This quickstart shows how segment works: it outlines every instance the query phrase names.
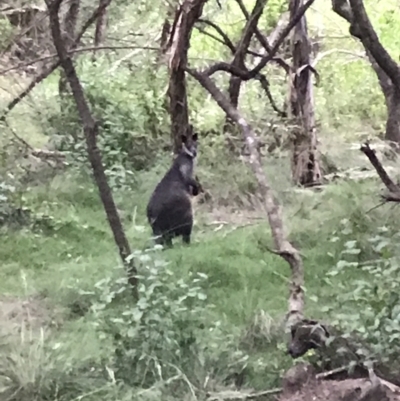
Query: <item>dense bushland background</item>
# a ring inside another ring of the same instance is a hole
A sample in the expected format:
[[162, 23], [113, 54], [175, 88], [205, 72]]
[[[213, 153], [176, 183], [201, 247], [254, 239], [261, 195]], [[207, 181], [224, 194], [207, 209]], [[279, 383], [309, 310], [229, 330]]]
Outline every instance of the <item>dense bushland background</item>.
[[[281, 374], [294, 362], [286, 354], [282, 323], [287, 306], [289, 268], [279, 257], [269, 252], [271, 232], [260, 206], [254, 178], [243, 161], [230, 155], [221, 132], [225, 115], [197, 83], [189, 78], [190, 119], [201, 135], [197, 174], [212, 197], [208, 203], [195, 203], [196, 223], [191, 247], [176, 246], [164, 252], [153, 248], [144, 210], [151, 191], [171, 162], [168, 108], [166, 104], [167, 68], [156, 64], [156, 41], [167, 10], [163, 2], [113, 2], [108, 11], [107, 46], [126, 43], [138, 49], [100, 51], [94, 64], [90, 54], [80, 54], [75, 62], [87, 96], [102, 129], [99, 140], [107, 173], [140, 272], [140, 299], [136, 306], [132, 301], [96, 188], [92, 180], [75, 104], [68, 97], [61, 102], [58, 92], [59, 71], [50, 76], [10, 113], [8, 125], [1, 125], [0, 182], [0, 292], [0, 329], [3, 339], [0, 362], [2, 400], [188, 400], [200, 391], [218, 390], [229, 385], [229, 375], [243, 375], [245, 386], [259, 390], [278, 387]], [[320, 78], [315, 98], [321, 152], [341, 178], [316, 191], [292, 187], [287, 142], [288, 129], [273, 111], [257, 82], [246, 82], [240, 98], [240, 107], [268, 146], [277, 142], [274, 152], [264, 154], [263, 164], [283, 209], [289, 237], [300, 248], [305, 260], [307, 313], [357, 331], [381, 355], [396, 360], [400, 349], [399, 256], [399, 217], [396, 208], [385, 206], [369, 210], [379, 203], [380, 182], [358, 147], [367, 138], [379, 143], [386, 119], [384, 101], [375, 75], [359, 44], [348, 33], [348, 25], [330, 10], [330, 2], [317, 1], [307, 13], [310, 35], [324, 55], [316, 65]], [[369, 15], [384, 46], [395, 57], [400, 43], [400, 14], [394, 1], [367, 2]], [[196, 68], [230, 56], [226, 47], [194, 29], [189, 56]], [[243, 17], [235, 2], [229, 2], [220, 10], [212, 1], [205, 7], [204, 16], [212, 15], [233, 40], [239, 38]], [[30, 79], [14, 71], [0, 76], [0, 107], [4, 107]], [[28, 155], [23, 140], [35, 148], [47, 148], [66, 152], [65, 166], [57, 169]], [[288, 88], [283, 73], [272, 64], [265, 69], [275, 101], [282, 105]], [[268, 33], [287, 6], [282, 0], [270, 1], [259, 25]], [[4, 18], [0, 20], [0, 47], [5, 49], [14, 31]], [[399, 162], [390, 151], [381, 151], [380, 156], [395, 178]], [[226, 74], [219, 73], [216, 80], [225, 86], [228, 82]]]

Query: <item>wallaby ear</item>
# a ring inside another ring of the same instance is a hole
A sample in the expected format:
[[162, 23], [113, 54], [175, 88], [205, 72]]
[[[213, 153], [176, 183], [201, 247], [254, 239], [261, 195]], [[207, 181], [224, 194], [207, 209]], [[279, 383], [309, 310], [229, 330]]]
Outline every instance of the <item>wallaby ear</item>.
[[181, 140], [182, 144], [186, 144], [187, 140], [187, 136], [185, 135], [181, 135]]
[[196, 133], [195, 132], [192, 136], [192, 140], [195, 141], [199, 140], [198, 139], [198, 134]]

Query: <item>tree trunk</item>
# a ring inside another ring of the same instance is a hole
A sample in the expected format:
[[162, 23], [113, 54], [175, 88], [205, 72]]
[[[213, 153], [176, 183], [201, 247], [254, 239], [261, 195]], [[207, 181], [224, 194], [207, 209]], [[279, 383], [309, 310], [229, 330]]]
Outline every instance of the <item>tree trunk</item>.
[[392, 86], [392, 90], [390, 95], [388, 97], [385, 93], [385, 97], [390, 98], [387, 100], [388, 106], [388, 115], [386, 123], [386, 127], [385, 138], [387, 141], [391, 141], [398, 149], [400, 145], [400, 91]]
[[[68, 49], [70, 48], [74, 40], [76, 27], [80, 8], [80, 0], [70, 0], [68, 9], [65, 14], [63, 25], [64, 30], [63, 35], [64, 41]], [[67, 80], [63, 69], [60, 70], [59, 87], [58, 85], [60, 99], [64, 100], [68, 93]]]
[[194, 25], [202, 13], [203, 7], [207, 0], [185, 0], [177, 12], [175, 18], [169, 42], [169, 63], [170, 77], [169, 81], [168, 94], [170, 102], [169, 106], [171, 122], [171, 137], [175, 154], [179, 153], [182, 145], [181, 138], [189, 132], [189, 117], [187, 99], [186, 77], [185, 72], [186, 67], [191, 34]]
[[68, 53], [67, 48], [62, 37], [58, 15], [59, 7], [62, 0], [55, 0], [51, 3], [47, 0], [49, 12], [51, 28], [54, 44], [66, 77], [71, 88], [82, 123], [86, 139], [88, 155], [92, 168], [94, 177], [97, 184], [101, 200], [121, 258], [122, 262], [126, 268], [129, 282], [133, 289], [135, 299], [138, 299], [137, 283], [137, 272], [132, 260], [127, 260], [131, 253], [130, 247], [123, 228], [105, 173], [100, 151], [97, 145], [97, 136], [99, 135], [98, 124], [94, 119], [84, 95], [83, 89], [78, 77], [70, 55]]
[[400, 66], [394, 61], [380, 42], [367, 15], [361, 0], [332, 0], [332, 10], [344, 19], [349, 22], [350, 26], [349, 30], [351, 35], [360, 40], [365, 50], [372, 67], [376, 74], [384, 96], [387, 110], [387, 117], [385, 135], [385, 139], [395, 145], [400, 151]]
[[[292, 74], [290, 81], [290, 114], [296, 126], [292, 133], [292, 178], [295, 184], [308, 186], [319, 184], [322, 178], [321, 174], [319, 156], [317, 149], [317, 139], [315, 125], [314, 100], [312, 79], [310, 65], [311, 44], [308, 36], [306, 18], [304, 15], [294, 29], [291, 43], [293, 59]], [[303, 4], [303, 0], [290, 0], [290, 13], [291, 19], [296, 14], [298, 10]]]
[[173, 27], [170, 23], [174, 20], [174, 16], [177, 14], [178, 4], [175, 2], [169, 2], [167, 6], [167, 15], [162, 26], [160, 38], [159, 40], [160, 44], [160, 49], [157, 55], [157, 63], [161, 62], [164, 56], [168, 49], [170, 37], [171, 37], [171, 31]]
[[[246, 70], [245, 61], [246, 55], [251, 42], [252, 37], [255, 32], [259, 20], [266, 4], [266, 0], [257, 0], [251, 13], [249, 16], [247, 11], [243, 9], [247, 22], [243, 30], [242, 36], [238, 45], [232, 61], [232, 65], [244, 71]], [[231, 74], [228, 90], [229, 100], [231, 105], [236, 108], [238, 107], [242, 79]], [[227, 137], [228, 148], [234, 153], [236, 147], [234, 142], [234, 135], [231, 134], [234, 129], [234, 123], [227, 114], [224, 128], [224, 132]], [[243, 3], [242, 6], [244, 8]]]
[[369, 51], [366, 51], [369, 60], [378, 78], [379, 83], [385, 99], [385, 103], [387, 110], [387, 117], [385, 133], [385, 140], [390, 141], [393, 145], [398, 147], [400, 144], [400, 91], [393, 84], [389, 77], [377, 63]]
[[[98, 17], [95, 30], [94, 45], [96, 48], [102, 44], [105, 38], [105, 33], [107, 25], [107, 0], [99, 0], [99, 8], [102, 10]], [[92, 61], [95, 61], [96, 57], [96, 50], [93, 51]]]

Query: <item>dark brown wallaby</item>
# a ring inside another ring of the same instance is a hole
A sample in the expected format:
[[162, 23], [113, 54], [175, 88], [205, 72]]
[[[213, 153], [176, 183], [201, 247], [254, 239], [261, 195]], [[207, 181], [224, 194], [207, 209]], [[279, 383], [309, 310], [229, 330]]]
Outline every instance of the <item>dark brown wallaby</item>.
[[193, 224], [193, 215], [191, 199], [191, 195], [196, 196], [200, 192], [200, 187], [197, 181], [193, 178], [194, 162], [197, 155], [197, 133], [182, 137], [182, 149], [180, 153], [174, 161], [171, 167], [156, 187], [150, 198], [147, 208], [147, 215], [148, 221], [152, 228], [156, 243], [171, 246], [173, 237], [181, 236], [184, 243], [189, 244], [191, 239], [191, 235]]

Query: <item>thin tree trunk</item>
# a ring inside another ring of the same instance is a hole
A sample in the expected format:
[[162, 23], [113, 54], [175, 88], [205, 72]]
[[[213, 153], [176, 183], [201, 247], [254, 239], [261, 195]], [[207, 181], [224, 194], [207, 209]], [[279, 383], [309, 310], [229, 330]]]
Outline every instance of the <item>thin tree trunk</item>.
[[[248, 20], [242, 34], [242, 36], [238, 45], [233, 59], [231, 65], [245, 71], [246, 70], [245, 59], [253, 36], [257, 27], [258, 22], [264, 10], [267, 0], [257, 0], [251, 13], [250, 17], [245, 9], [244, 11]], [[238, 108], [242, 79], [231, 74], [228, 90], [229, 100], [233, 107]], [[235, 152], [235, 146], [232, 133], [234, 126], [233, 122], [227, 115], [224, 130], [227, 137], [228, 146], [232, 152]], [[240, 5], [244, 8], [243, 4]]]
[[[314, 98], [313, 92], [312, 75], [310, 64], [311, 44], [308, 36], [306, 18], [304, 15], [294, 29], [291, 43], [293, 58], [293, 64], [292, 79], [290, 79], [290, 114], [296, 126], [292, 133], [292, 179], [296, 185], [304, 185], [308, 186], [320, 183], [322, 178], [320, 167], [320, 163], [317, 145], [317, 139], [315, 125]], [[303, 4], [303, 0], [290, 0], [290, 13], [291, 19], [296, 14], [298, 10]]]
[[[108, 0], [99, 0], [99, 6], [102, 10], [98, 17], [95, 30], [94, 45], [96, 48], [100, 46], [104, 41], [105, 37], [105, 33], [107, 25], [107, 4], [106, 4]], [[93, 51], [92, 61], [95, 61], [96, 57], [96, 50]]]
[[[74, 40], [76, 27], [80, 8], [80, 0], [70, 0], [68, 9], [65, 15], [63, 24], [64, 30], [63, 35], [65, 44], [67, 49], [71, 48]], [[60, 70], [59, 87], [59, 95], [61, 100], [64, 100], [68, 93], [67, 80], [63, 69]]]
[[160, 38], [160, 50], [157, 56], [157, 62], [161, 62], [163, 57], [168, 49], [169, 42], [171, 35], [171, 31], [173, 27], [170, 22], [174, 20], [174, 17], [177, 13], [178, 4], [175, 2], [169, 2], [167, 8], [167, 15], [162, 26]]
[[189, 132], [189, 120], [187, 98], [187, 94], [185, 70], [187, 65], [187, 60], [191, 34], [194, 25], [202, 13], [203, 7], [207, 0], [185, 0], [176, 14], [169, 43], [169, 68], [170, 74], [168, 92], [170, 102], [171, 132], [171, 137], [175, 155], [181, 150], [181, 138]]
[[52, 0], [54, 2], [46, 1], [49, 10], [51, 29], [53, 39], [55, 47], [69, 84], [72, 91], [83, 126], [86, 140], [88, 155], [92, 167], [93, 173], [110, 227], [122, 261], [127, 270], [128, 279], [133, 289], [135, 299], [138, 299], [137, 280], [137, 272], [132, 259], [129, 262], [128, 258], [131, 254], [131, 250], [120, 219], [105, 172], [100, 151], [97, 145], [97, 137], [99, 134], [98, 125], [92, 115], [88, 104], [85, 98], [83, 89], [78, 77], [70, 55], [68, 54], [67, 49], [63, 40], [58, 15], [59, 7], [62, 0]]
[[385, 140], [390, 141], [393, 145], [398, 147], [400, 144], [400, 92], [392, 82], [388, 75], [384, 71], [377, 63], [369, 51], [366, 51], [369, 60], [378, 78], [379, 84], [384, 95], [387, 112], [387, 116], [385, 134]]

